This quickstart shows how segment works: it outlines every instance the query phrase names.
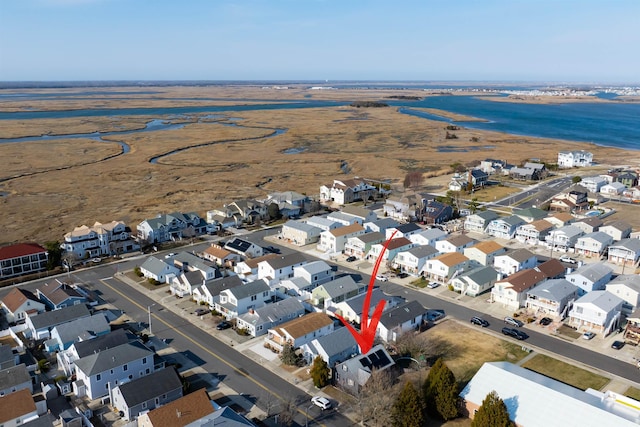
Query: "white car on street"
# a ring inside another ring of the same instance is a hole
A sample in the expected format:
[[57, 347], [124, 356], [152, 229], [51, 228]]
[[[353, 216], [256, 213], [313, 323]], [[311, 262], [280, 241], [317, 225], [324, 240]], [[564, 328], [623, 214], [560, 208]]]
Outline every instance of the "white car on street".
[[314, 396], [311, 400], [311, 402], [315, 405], [319, 407], [323, 410], [331, 408], [331, 403], [327, 398], [319, 396]]

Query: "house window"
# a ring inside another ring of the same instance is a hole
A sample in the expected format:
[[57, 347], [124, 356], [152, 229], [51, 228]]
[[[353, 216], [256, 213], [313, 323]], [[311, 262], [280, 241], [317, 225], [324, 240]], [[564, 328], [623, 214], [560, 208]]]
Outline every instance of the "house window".
[[142, 359], [142, 364], [146, 364], [147, 362], [147, 358], [146, 357]]
[[147, 408], [147, 404], [146, 402], [142, 402], [142, 409], [146, 409]]
[[99, 381], [101, 380], [101, 374], [97, 374], [96, 376], [96, 380]]
[[112, 368], [110, 371], [110, 374], [113, 374], [114, 372]]
[[252, 295], [251, 297], [251, 301], [253, 301], [257, 300], [257, 296], [256, 295]]
[[128, 366], [126, 363], [123, 367], [123, 371], [127, 371], [128, 370]]
[[160, 399], [156, 397], [155, 400], [155, 404], [158, 405], [159, 405], [160, 401]]
[[145, 374], [149, 374], [150, 373], [150, 369], [148, 367], [145, 371]]

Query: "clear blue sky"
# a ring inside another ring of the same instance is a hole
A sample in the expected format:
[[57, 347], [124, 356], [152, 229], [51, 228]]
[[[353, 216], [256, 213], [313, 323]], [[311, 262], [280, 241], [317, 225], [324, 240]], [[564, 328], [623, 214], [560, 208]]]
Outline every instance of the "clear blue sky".
[[0, 80], [294, 80], [493, 80], [640, 83], [640, 0], [383, 0], [0, 0]]

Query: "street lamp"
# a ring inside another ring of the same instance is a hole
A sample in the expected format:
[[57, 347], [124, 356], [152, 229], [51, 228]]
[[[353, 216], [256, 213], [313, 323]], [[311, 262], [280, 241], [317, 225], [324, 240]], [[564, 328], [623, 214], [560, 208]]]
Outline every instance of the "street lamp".
[[157, 304], [155, 303], [148, 306], [148, 323], [149, 335], [152, 335], [152, 331], [151, 316], [151, 307], [155, 306]]

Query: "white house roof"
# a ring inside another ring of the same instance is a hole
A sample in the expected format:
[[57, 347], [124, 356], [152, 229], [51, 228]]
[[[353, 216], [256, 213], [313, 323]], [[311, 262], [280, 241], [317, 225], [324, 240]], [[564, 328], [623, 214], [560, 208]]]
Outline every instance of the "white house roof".
[[584, 234], [583, 230], [578, 227], [574, 225], [567, 225], [552, 231], [551, 234], [555, 235], [562, 234], [566, 235], [569, 239], [570, 238]]
[[417, 246], [406, 251], [401, 252], [404, 253], [408, 253], [417, 258], [418, 259], [425, 258], [439, 253], [439, 251], [433, 247], [429, 245], [420, 245], [422, 246]]
[[574, 302], [575, 305], [585, 305], [590, 304], [598, 308], [607, 313], [611, 311], [623, 303], [624, 301], [618, 297], [607, 291], [602, 290], [598, 291], [593, 291], [589, 292]]
[[595, 282], [612, 273], [613, 269], [604, 263], [598, 262], [599, 263], [585, 264], [572, 273], [567, 275], [568, 277], [573, 276], [581, 276]]
[[624, 285], [628, 287], [633, 290], [640, 292], [640, 276], [635, 274], [624, 274], [618, 276], [607, 284], [607, 286], [612, 285]]
[[582, 241], [589, 239], [591, 239], [604, 245], [605, 244], [609, 243], [612, 241], [612, 237], [608, 234], [601, 231], [598, 231], [590, 233], [584, 235], [577, 240]]
[[154, 256], [150, 256], [141, 266], [141, 270], [142, 269], [146, 270], [155, 275], [161, 275], [162, 273], [168, 266], [177, 271], [177, 268]]
[[555, 427], [568, 426], [595, 427], [612, 426], [621, 427], [638, 425], [630, 420], [638, 418], [637, 410], [634, 417], [626, 419], [606, 409], [608, 404], [594, 394], [588, 393], [532, 371], [507, 362], [486, 362], [459, 395], [465, 400], [480, 405], [487, 394], [495, 390], [506, 406], [511, 418], [517, 425]]
[[306, 220], [306, 223], [314, 226], [318, 226], [318, 228], [325, 229], [330, 229], [335, 228], [341, 224], [334, 221], [325, 217], [322, 217], [316, 216]]
[[290, 220], [284, 224], [284, 227], [288, 227], [289, 228], [307, 233], [314, 232], [318, 234], [323, 230], [313, 225], [303, 222]]
[[634, 238], [629, 238], [621, 240], [616, 244], [609, 247], [612, 248], [623, 248], [631, 251], [636, 253], [640, 252], [640, 239]]
[[332, 269], [326, 262], [322, 261], [313, 261], [300, 266], [294, 267], [294, 275], [297, 275], [297, 272], [303, 270], [312, 275], [321, 273]]

